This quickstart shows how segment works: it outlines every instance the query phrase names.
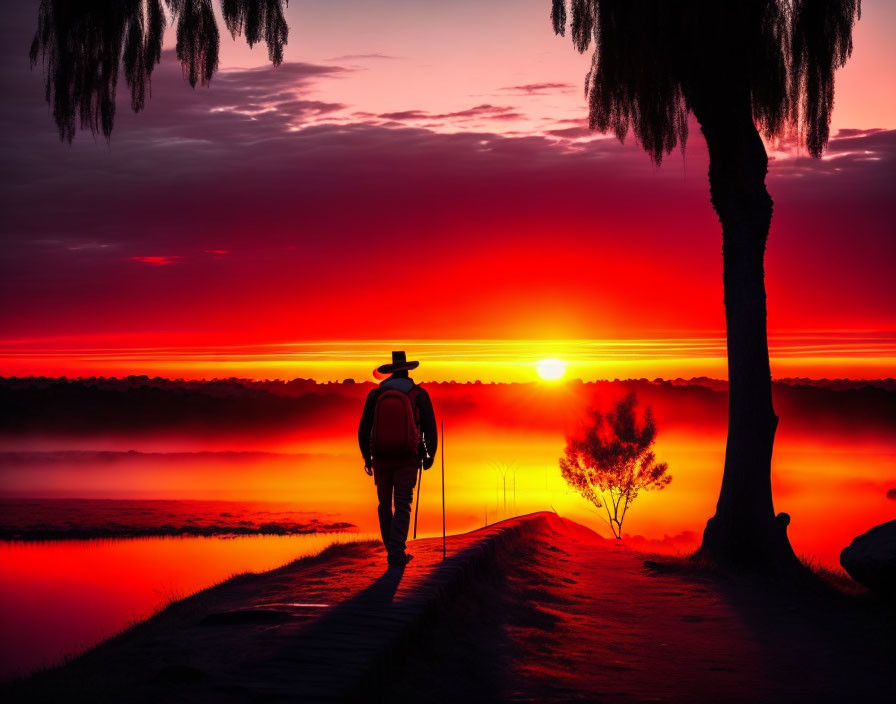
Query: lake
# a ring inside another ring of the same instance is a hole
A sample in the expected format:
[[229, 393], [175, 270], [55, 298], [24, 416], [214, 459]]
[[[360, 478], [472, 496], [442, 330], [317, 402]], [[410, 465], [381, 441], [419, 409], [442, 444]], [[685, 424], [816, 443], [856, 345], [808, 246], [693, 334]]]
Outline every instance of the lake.
[[348, 542], [373, 537], [355, 532], [280, 536], [196, 537], [158, 537], [127, 539], [79, 540], [36, 542], [0, 541], [0, 678], [7, 679], [62, 661], [66, 657], [76, 654], [138, 621], [143, 620], [168, 604], [239, 573], [265, 571], [302, 557], [316, 554], [335, 542]]

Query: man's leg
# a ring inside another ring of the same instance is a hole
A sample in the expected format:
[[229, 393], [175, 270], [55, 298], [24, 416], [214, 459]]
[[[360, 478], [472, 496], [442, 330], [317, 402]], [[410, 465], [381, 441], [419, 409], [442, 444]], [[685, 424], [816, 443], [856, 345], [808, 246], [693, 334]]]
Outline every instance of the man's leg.
[[392, 514], [393, 472], [389, 470], [376, 470], [374, 474], [378, 499], [378, 516], [382, 540], [387, 549], [391, 532]]
[[413, 498], [413, 492], [417, 478], [417, 467], [412, 466], [395, 470], [393, 475], [394, 497], [394, 509], [387, 547], [390, 559], [399, 559], [405, 557], [405, 550], [411, 515], [411, 505]]

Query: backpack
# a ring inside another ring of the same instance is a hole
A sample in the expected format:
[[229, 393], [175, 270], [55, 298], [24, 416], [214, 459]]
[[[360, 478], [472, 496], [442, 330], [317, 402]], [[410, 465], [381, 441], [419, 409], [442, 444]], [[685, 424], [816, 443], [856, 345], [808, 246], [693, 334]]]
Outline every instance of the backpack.
[[386, 389], [377, 396], [371, 434], [371, 451], [375, 464], [379, 466], [390, 465], [399, 465], [418, 462], [421, 437], [416, 400], [419, 390], [415, 386], [407, 393], [394, 389]]

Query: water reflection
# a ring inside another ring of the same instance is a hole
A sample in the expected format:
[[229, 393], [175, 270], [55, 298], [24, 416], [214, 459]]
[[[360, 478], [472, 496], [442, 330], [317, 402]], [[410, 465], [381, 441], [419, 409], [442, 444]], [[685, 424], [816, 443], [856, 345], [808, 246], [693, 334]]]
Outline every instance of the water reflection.
[[146, 538], [119, 540], [57, 541], [37, 543], [0, 541], [0, 680], [26, 673], [80, 651], [160, 609], [173, 599], [180, 599], [240, 572], [269, 570], [297, 558], [316, 554], [331, 544], [372, 538], [355, 533], [282, 536], [255, 536], [231, 538]]
[[[130, 91], [130, 104], [135, 113], [144, 107], [154, 68], [161, 60], [164, 31], [170, 19], [176, 26], [176, 54], [182, 65], [184, 76], [191, 86], [208, 84], [218, 68], [220, 33], [211, 0], [164, 0], [141, 0], [41, 0], [38, 13], [37, 28], [30, 50], [32, 67], [41, 62], [45, 76], [45, 94], [61, 139], [71, 142], [78, 127], [110, 137], [114, 124], [119, 69], [123, 66], [125, 83]], [[266, 43], [270, 60], [276, 65], [281, 64], [288, 35], [288, 28], [283, 11], [283, 0], [221, 0], [220, 9], [227, 29], [233, 37], [243, 35], [250, 46], [262, 41]]]

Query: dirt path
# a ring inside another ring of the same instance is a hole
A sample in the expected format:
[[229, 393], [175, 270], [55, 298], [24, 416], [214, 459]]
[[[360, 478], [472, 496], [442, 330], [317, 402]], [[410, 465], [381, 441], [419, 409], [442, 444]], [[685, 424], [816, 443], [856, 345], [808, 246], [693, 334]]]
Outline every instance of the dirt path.
[[828, 591], [789, 593], [759, 581], [728, 580], [683, 563], [660, 563], [647, 568], [643, 554], [631, 552], [571, 522], [555, 520], [542, 524], [538, 532], [501, 556], [499, 572], [459, 598], [451, 620], [443, 624], [395, 681], [386, 698], [412, 702], [422, 689], [434, 694], [433, 701], [738, 702], [896, 702], [896, 660], [894, 654], [896, 614], [882, 605]]

